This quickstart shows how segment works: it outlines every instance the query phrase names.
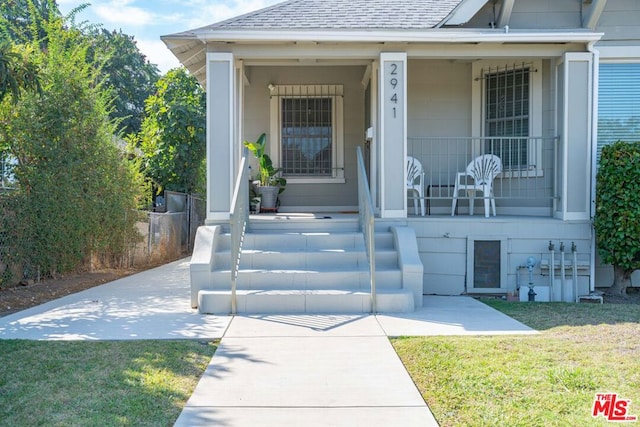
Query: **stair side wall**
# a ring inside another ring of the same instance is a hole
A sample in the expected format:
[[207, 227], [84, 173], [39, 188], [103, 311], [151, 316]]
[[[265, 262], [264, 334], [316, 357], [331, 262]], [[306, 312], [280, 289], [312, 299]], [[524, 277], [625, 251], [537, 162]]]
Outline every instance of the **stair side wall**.
[[214, 264], [217, 240], [222, 230], [222, 226], [202, 226], [197, 229], [190, 266], [191, 300], [191, 305], [194, 309], [198, 307], [198, 294], [200, 290], [209, 288], [212, 280], [212, 272], [215, 266]]
[[395, 245], [398, 252], [398, 261], [399, 267], [402, 273], [402, 288], [412, 292], [416, 309], [421, 308], [423, 299], [423, 266], [418, 252], [417, 239], [414, 229], [407, 227], [390, 226], [390, 229], [394, 235]]

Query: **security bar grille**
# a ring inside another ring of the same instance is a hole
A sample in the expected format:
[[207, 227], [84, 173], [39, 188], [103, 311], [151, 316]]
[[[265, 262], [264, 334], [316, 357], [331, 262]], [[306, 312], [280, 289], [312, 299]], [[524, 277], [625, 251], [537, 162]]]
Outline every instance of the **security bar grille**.
[[[484, 82], [484, 133], [486, 137], [529, 137], [530, 97], [530, 76], [531, 70], [529, 66], [523, 64], [482, 70]], [[485, 151], [500, 157], [506, 169], [527, 169], [530, 165], [529, 157], [531, 156], [527, 149], [527, 139], [508, 138], [510, 139], [488, 139]]]
[[284, 174], [288, 176], [301, 175], [328, 176], [332, 175], [333, 119], [333, 103], [331, 98], [313, 97], [303, 98], [285, 98], [281, 99], [282, 123], [281, 135], [282, 153], [282, 169]]
[[341, 122], [339, 118], [342, 106], [343, 85], [270, 85], [272, 108], [278, 108], [272, 111], [278, 119], [277, 130], [277, 147], [273, 147], [278, 156], [273, 156], [282, 170], [283, 175], [289, 178], [335, 178], [342, 165], [341, 158]]

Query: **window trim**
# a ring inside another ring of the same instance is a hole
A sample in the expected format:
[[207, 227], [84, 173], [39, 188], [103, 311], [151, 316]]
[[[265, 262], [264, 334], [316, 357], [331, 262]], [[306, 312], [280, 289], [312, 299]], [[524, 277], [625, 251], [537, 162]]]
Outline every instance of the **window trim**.
[[273, 161], [276, 168], [282, 166], [281, 132], [282, 120], [280, 100], [284, 98], [330, 98], [332, 102], [332, 123], [334, 148], [332, 152], [332, 175], [315, 177], [285, 176], [288, 184], [340, 183], [345, 183], [344, 170], [344, 121], [343, 98], [343, 85], [270, 85], [270, 129], [273, 143], [269, 147], [269, 154]]
[[[508, 60], [507, 61], [485, 60], [476, 61], [472, 65], [472, 132], [481, 138], [487, 137], [485, 133], [486, 104], [485, 93], [486, 75], [495, 73], [496, 69], [500, 70], [505, 68], [514, 69], [530, 68], [529, 95], [529, 124], [528, 137], [544, 139], [542, 132], [542, 60], [538, 59]], [[528, 158], [539, 160], [539, 165], [534, 169], [513, 169], [505, 168], [500, 176], [504, 178], [515, 178], [538, 177], [543, 176], [544, 170], [542, 151], [542, 144], [538, 143], [535, 147], [529, 147]], [[484, 151], [479, 138], [477, 145], [473, 147], [474, 156]]]

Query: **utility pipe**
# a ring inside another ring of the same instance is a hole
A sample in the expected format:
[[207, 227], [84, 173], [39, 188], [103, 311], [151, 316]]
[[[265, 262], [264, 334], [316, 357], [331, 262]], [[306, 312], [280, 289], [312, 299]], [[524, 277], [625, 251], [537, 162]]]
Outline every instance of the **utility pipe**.
[[555, 279], [555, 254], [554, 252], [555, 248], [553, 243], [550, 240], [548, 248], [550, 255], [549, 268], [550, 282], [549, 286], [550, 292], [550, 296], [549, 300], [554, 302], [554, 291], [553, 291]]
[[564, 301], [565, 283], [565, 252], [564, 254], [565, 247], [563, 242], [560, 242], [560, 266], [561, 272], [560, 270], [561, 277], [560, 275], [561, 281], [561, 301]]
[[580, 302], [579, 301], [578, 290], [577, 278], [578, 280], [577, 273], [577, 250], [576, 246], [574, 242], [572, 242], [572, 252], [573, 258], [572, 263], [572, 274], [573, 284], [574, 298], [576, 303]]

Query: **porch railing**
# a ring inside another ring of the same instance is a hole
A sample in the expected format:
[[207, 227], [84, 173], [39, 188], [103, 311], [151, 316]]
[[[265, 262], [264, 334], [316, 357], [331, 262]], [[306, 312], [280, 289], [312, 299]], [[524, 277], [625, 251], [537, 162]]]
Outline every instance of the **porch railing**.
[[244, 148], [235, 185], [231, 206], [230, 217], [231, 239], [231, 311], [233, 315], [237, 314], [237, 301], [236, 296], [237, 280], [244, 236], [248, 225], [249, 217], [249, 186], [248, 182], [249, 176], [249, 165], [247, 157], [248, 151]]
[[377, 313], [377, 302], [375, 272], [375, 225], [374, 210], [369, 187], [362, 151], [360, 147], [357, 147], [358, 192], [359, 218], [359, 225], [364, 237], [367, 256], [369, 265], [370, 283], [371, 301], [372, 313]]
[[[520, 205], [529, 206], [536, 203], [550, 205], [552, 200], [558, 197], [557, 185], [558, 137], [409, 137], [408, 142], [408, 154], [421, 162], [425, 172], [425, 198], [427, 202], [439, 199], [452, 199], [455, 180], [457, 172], [464, 172], [468, 164], [476, 157], [483, 154], [494, 154], [501, 159], [503, 170], [494, 180], [494, 197], [499, 200], [519, 200]], [[468, 198], [467, 194], [460, 193], [458, 199]]]

